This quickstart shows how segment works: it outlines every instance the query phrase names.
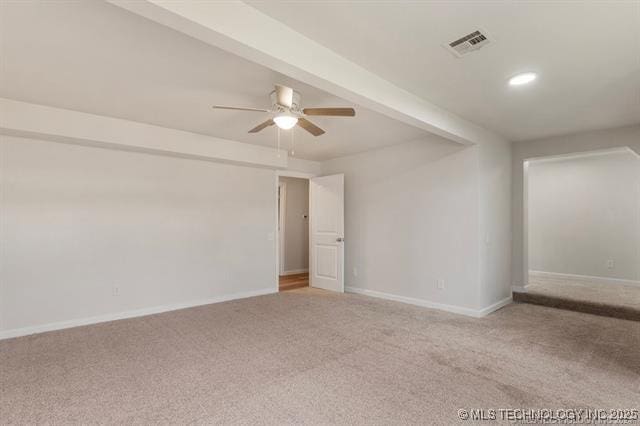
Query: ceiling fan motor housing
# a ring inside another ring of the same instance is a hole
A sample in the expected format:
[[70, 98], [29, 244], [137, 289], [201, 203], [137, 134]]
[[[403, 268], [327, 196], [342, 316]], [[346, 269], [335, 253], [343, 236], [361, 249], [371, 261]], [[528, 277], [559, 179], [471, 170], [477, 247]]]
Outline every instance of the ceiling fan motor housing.
[[292, 111], [292, 112], [301, 113], [300, 101], [301, 97], [298, 91], [293, 91], [292, 105], [290, 109], [289, 109], [279, 104], [278, 105], [276, 92], [275, 90], [270, 93], [270, 98], [273, 111], [283, 112]]

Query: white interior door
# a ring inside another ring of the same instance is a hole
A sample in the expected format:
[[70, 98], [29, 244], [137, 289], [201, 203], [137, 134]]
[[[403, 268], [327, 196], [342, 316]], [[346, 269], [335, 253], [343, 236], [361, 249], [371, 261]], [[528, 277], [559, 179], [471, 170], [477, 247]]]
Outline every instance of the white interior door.
[[310, 286], [344, 293], [344, 174], [310, 178]]

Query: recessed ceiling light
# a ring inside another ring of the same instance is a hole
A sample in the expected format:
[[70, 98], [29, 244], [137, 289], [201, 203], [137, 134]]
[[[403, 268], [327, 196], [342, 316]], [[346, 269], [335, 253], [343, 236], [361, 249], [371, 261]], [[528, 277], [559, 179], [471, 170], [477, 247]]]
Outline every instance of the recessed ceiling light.
[[514, 86], [522, 85], [527, 84], [532, 82], [537, 78], [537, 74], [532, 72], [527, 72], [525, 73], [517, 74], [509, 79], [509, 85]]

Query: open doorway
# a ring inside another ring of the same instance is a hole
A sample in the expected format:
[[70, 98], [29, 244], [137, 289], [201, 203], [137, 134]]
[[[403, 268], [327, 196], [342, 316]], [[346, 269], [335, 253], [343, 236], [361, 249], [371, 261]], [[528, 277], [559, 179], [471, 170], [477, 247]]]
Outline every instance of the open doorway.
[[527, 286], [524, 301], [631, 319], [640, 318], [640, 157], [628, 148], [532, 159], [525, 162], [525, 258]]
[[290, 290], [309, 286], [309, 180], [304, 178], [280, 176], [278, 184], [278, 229], [279, 263], [278, 267], [279, 273], [279, 291]]
[[307, 286], [337, 292], [344, 292], [344, 253], [345, 249], [344, 206], [344, 174], [338, 174], [321, 176], [293, 171], [283, 171], [276, 174], [276, 250], [276, 281], [279, 291], [290, 290]]

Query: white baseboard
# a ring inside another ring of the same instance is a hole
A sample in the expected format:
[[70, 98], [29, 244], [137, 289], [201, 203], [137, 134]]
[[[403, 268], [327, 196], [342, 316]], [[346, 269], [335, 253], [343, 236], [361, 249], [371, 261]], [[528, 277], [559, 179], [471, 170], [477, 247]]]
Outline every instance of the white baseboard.
[[528, 285], [523, 285], [525, 286], [519, 285], [514, 285], [511, 287], [512, 291], [513, 292], [517, 292], [526, 293], [528, 290]]
[[59, 330], [75, 327], [117, 320], [137, 317], [194, 307], [203, 305], [212, 304], [233, 300], [269, 294], [277, 293], [277, 289], [271, 287], [258, 290], [232, 294], [211, 298], [152, 307], [109, 314], [91, 317], [58, 322], [8, 330], [0, 331], [0, 340], [23, 336], [50, 331]]
[[285, 271], [280, 274], [282, 276], [294, 275], [295, 274], [307, 273], [310, 271], [307, 269], [298, 269], [294, 270], [291, 270]]
[[509, 296], [493, 304], [482, 309], [475, 311], [478, 313], [477, 317], [483, 317], [488, 315], [502, 308], [503, 307], [508, 305], [513, 302], [512, 296]]
[[605, 277], [591, 276], [572, 274], [530, 270], [528, 275], [536, 277], [558, 279], [572, 279], [590, 282], [600, 284], [624, 285], [629, 286], [640, 286], [640, 281]]
[[438, 303], [416, 298], [395, 295], [357, 287], [347, 286], [344, 291], [358, 294], [415, 305], [419, 306], [453, 313], [478, 318], [483, 317], [511, 303], [513, 297], [508, 297], [482, 309], [474, 309], [457, 306]]

